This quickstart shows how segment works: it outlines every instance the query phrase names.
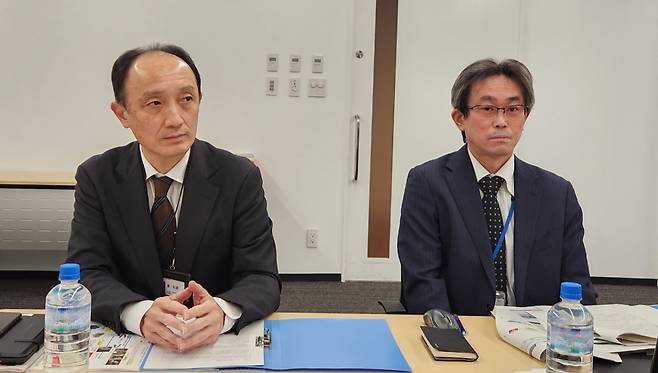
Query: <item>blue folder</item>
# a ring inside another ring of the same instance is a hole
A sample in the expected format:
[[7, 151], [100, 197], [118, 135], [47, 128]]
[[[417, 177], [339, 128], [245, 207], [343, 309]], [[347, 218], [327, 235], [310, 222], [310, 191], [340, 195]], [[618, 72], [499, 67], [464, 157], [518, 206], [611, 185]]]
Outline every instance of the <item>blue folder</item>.
[[320, 319], [265, 320], [265, 327], [270, 329], [272, 338], [271, 346], [265, 349], [265, 364], [261, 369], [276, 370], [310, 369], [315, 370], [374, 370], [396, 372], [410, 372], [411, 370], [398, 347], [389, 329], [386, 321], [382, 319]]
[[[311, 318], [307, 319], [265, 320], [263, 326], [271, 332], [270, 346], [264, 348], [264, 365], [250, 366], [220, 367], [221, 369], [236, 368], [258, 369], [279, 371], [286, 370], [357, 370], [399, 372], [412, 372], [404, 358], [391, 333], [385, 320], [381, 319], [341, 319]], [[151, 370], [143, 368], [150, 353], [150, 349], [139, 370]], [[195, 366], [178, 370], [196, 370]]]

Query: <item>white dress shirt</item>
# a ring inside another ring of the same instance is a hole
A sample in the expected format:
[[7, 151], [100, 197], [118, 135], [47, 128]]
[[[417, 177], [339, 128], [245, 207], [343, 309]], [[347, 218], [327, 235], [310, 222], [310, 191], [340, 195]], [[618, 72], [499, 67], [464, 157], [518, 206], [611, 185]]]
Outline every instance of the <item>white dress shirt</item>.
[[[190, 154], [190, 150], [188, 150], [180, 161], [169, 171], [165, 174], [159, 173], [148, 161], [144, 156], [141, 145], [140, 146], [140, 152], [145, 172], [145, 178], [149, 206], [152, 207], [155, 197], [154, 181], [150, 177], [155, 176], [159, 177], [166, 176], [173, 180], [167, 192], [167, 196], [176, 214], [176, 222], [179, 222], [180, 208], [182, 204], [182, 194], [184, 191], [184, 186], [183, 182]], [[135, 334], [142, 336], [140, 327], [142, 318], [154, 302], [151, 299], [127, 304], [123, 309], [120, 316], [121, 321], [125, 328]], [[235, 323], [242, 315], [242, 308], [223, 299], [215, 297], [216, 302], [225, 314], [224, 323], [221, 333], [224, 333], [231, 329]]]
[[[497, 198], [501, 211], [503, 223], [505, 222], [510, 211], [512, 197], [514, 196], [514, 167], [515, 169], [514, 155], [511, 156], [495, 174], [490, 174], [474, 156], [468, 148], [468, 153], [471, 160], [477, 181], [486, 176], [499, 176], [505, 180], [497, 194]], [[506, 264], [507, 284], [507, 302], [510, 307], [516, 305], [514, 291], [514, 220], [515, 218], [513, 214], [509, 227], [505, 235]], [[484, 193], [479, 189], [481, 199]]]

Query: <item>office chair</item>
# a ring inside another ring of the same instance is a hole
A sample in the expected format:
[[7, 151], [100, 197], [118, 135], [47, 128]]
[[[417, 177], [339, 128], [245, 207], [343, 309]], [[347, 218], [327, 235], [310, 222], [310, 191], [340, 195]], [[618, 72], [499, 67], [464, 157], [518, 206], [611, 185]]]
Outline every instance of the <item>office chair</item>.
[[389, 301], [379, 300], [378, 303], [383, 309], [386, 314], [406, 314], [408, 313], [405, 307], [401, 301], [403, 296], [402, 293], [404, 284], [402, 280], [401, 281], [400, 296], [400, 300], [394, 301]]
[[383, 309], [386, 314], [406, 314], [407, 312], [406, 308], [403, 306], [401, 302], [397, 301], [385, 301], [381, 300], [377, 302]]

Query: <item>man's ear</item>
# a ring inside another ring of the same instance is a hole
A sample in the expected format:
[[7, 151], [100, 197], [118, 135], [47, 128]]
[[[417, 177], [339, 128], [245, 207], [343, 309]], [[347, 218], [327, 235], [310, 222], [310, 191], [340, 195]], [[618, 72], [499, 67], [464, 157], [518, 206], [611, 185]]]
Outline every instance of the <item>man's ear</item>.
[[127, 110], [124, 105], [116, 101], [115, 101], [111, 103], [111, 110], [122, 124], [124, 128], [129, 128], [128, 119], [128, 115]]
[[455, 108], [451, 113], [451, 116], [454, 122], [459, 129], [459, 130], [464, 131], [464, 116], [462, 112]]

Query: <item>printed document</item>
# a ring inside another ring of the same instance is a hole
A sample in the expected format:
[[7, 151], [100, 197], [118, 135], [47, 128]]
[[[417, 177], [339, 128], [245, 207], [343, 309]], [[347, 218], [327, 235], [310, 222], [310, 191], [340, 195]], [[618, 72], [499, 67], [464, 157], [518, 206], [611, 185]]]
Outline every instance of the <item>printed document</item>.
[[262, 345], [256, 346], [256, 339], [263, 336], [264, 322], [260, 320], [252, 323], [240, 330], [239, 334], [228, 333], [220, 335], [214, 344], [206, 346], [184, 353], [184, 359], [182, 354], [176, 353], [154, 345], [148, 353], [143, 366], [143, 370], [199, 369], [253, 366], [255, 367], [264, 365], [264, 350]]
[[494, 313], [497, 331], [499, 335], [503, 340], [525, 352], [536, 359], [541, 361], [545, 361], [545, 355], [547, 340], [547, 331], [535, 315], [535, 313], [547, 312], [549, 307], [544, 306], [536, 307], [501, 307], [497, 306], [492, 313]]
[[90, 332], [89, 351], [89, 370], [96, 371], [100, 370], [105, 371], [117, 370], [124, 371], [139, 371], [143, 360], [151, 344], [143, 338], [137, 335], [131, 334], [124, 334], [118, 335], [113, 330], [98, 323], [92, 323]]
[[594, 325], [598, 338], [611, 342], [620, 344], [629, 345], [638, 343], [643, 344], [649, 343], [654, 344], [658, 335], [658, 311], [648, 306], [644, 305], [631, 306], [616, 304], [600, 305], [588, 307], [594, 318]]
[[[586, 306], [593, 316], [595, 337], [593, 353], [595, 357], [616, 362], [623, 362], [619, 353], [641, 351], [654, 349], [658, 332], [658, 311], [648, 306], [633, 306], [613, 304], [611, 305], [600, 305]], [[544, 361], [547, 339], [547, 313], [551, 306], [537, 306], [535, 307], [496, 307], [493, 312], [496, 319], [496, 325], [499, 336], [508, 343], [518, 348], [539, 360]]]

